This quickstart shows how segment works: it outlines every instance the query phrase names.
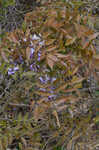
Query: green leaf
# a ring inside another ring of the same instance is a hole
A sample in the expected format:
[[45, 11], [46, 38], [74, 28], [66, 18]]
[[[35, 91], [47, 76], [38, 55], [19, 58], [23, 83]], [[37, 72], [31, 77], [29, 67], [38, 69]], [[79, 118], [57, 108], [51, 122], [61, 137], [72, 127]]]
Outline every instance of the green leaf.
[[10, 4], [10, 6], [15, 4], [15, 0], [1, 0], [1, 3], [2, 7], [8, 7]]

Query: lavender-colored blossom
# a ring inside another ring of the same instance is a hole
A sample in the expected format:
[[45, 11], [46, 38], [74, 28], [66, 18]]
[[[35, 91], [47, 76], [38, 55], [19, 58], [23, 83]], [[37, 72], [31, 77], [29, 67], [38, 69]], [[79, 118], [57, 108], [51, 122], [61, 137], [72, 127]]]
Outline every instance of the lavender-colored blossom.
[[39, 51], [38, 55], [38, 59], [36, 60], [40, 61], [41, 53]]
[[33, 56], [35, 49], [33, 48], [31, 48], [30, 59], [34, 58], [33, 57]]
[[13, 68], [8, 68], [8, 75], [12, 75], [20, 69], [18, 68], [20, 67], [16, 66]]
[[49, 78], [47, 74], [46, 76], [45, 74], [46, 82], [50, 80], [50, 76]]
[[34, 64], [31, 64], [30, 66], [30, 70], [33, 71], [34, 71]]
[[51, 89], [50, 93], [54, 93], [53, 89], [52, 91]]
[[31, 60], [33, 58], [33, 54], [31, 54], [30, 57]]
[[55, 90], [55, 87], [51, 87], [51, 90]]
[[37, 60], [40, 61], [40, 57], [39, 56]]
[[17, 65], [15, 68], [14, 66], [14, 71], [18, 71], [19, 69], [19, 67]]
[[34, 48], [31, 48], [31, 54], [33, 54], [35, 50]]
[[27, 39], [26, 38], [23, 39], [26, 43]]
[[38, 57], [42, 56], [41, 55], [40, 51], [38, 54]]
[[12, 109], [15, 111], [18, 109], [14, 108]]
[[10, 72], [14, 70], [11, 68], [8, 69], [9, 73]]
[[56, 79], [54, 76], [51, 81], [52, 82], [54, 82]]
[[46, 92], [46, 89], [44, 88], [40, 88], [41, 91]]
[[44, 41], [40, 41], [39, 44], [40, 45], [44, 45]]
[[33, 46], [33, 42], [31, 40], [30, 42], [30, 46]]
[[22, 65], [24, 62], [22, 56], [19, 56], [19, 61]]
[[16, 72], [13, 71], [8, 71], [8, 75], [12, 75]]
[[51, 100], [52, 98], [56, 98], [56, 95], [51, 95], [47, 97], [49, 98], [47, 99]]
[[39, 79], [42, 83], [46, 83], [46, 81], [41, 77], [39, 77]]

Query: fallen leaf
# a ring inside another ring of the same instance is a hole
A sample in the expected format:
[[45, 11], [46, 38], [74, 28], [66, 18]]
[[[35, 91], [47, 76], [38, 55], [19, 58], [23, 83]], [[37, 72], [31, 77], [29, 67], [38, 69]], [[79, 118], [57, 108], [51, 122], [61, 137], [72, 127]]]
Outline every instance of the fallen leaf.
[[51, 46], [47, 47], [46, 51], [49, 52], [50, 52], [58, 48], [58, 46], [56, 44], [55, 46]]
[[96, 38], [99, 34], [99, 32], [95, 33], [94, 34], [89, 36], [89, 41], [90, 41]]
[[53, 69], [54, 63], [53, 59], [52, 61], [48, 56], [47, 58], [47, 63], [51, 69]]
[[18, 37], [15, 32], [11, 32], [9, 35], [8, 39], [11, 41], [13, 41], [15, 43], [19, 43]]
[[54, 44], [52, 43], [56, 40], [54, 39], [48, 39], [45, 41], [45, 45], [49, 45]]
[[4, 61], [8, 63], [9, 62], [6, 56], [6, 54], [2, 51], [1, 50], [1, 55], [4, 60]]
[[76, 74], [79, 68], [78, 66], [77, 66], [72, 73], [72, 75], [75, 75], [75, 72]]
[[26, 50], [26, 56], [27, 60], [30, 60], [31, 51], [30, 47], [27, 47]]
[[59, 61], [58, 60], [57, 56], [56, 56], [52, 54], [48, 54], [47, 57], [55, 62]]
[[76, 41], [76, 37], [72, 37], [74, 38], [67, 39], [65, 45], [67, 46], [72, 44]]

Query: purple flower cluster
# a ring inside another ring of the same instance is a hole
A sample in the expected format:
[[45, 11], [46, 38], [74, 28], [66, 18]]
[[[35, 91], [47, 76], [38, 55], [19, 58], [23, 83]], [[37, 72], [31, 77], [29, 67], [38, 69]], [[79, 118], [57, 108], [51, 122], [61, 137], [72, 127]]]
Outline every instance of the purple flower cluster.
[[17, 66], [13, 68], [9, 68], [8, 71], [8, 75], [12, 75], [19, 70], [19, 67]]

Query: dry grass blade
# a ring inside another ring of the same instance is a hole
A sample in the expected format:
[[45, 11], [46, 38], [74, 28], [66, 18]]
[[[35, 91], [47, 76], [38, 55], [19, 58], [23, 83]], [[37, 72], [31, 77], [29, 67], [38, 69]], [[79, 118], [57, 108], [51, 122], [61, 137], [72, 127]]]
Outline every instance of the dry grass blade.
[[68, 55], [58, 54], [60, 53], [55, 53], [55, 55], [59, 58], [64, 58], [69, 59], [71, 57], [68, 53]]
[[51, 94], [46, 92], [39, 91], [35, 91], [36, 94], [41, 95], [46, 97], [47, 96], [51, 96]]
[[67, 46], [72, 44], [76, 41], [77, 37], [73, 37], [71, 38], [66, 40], [65, 46], [66, 45]]
[[64, 109], [65, 111], [68, 106], [66, 105], [63, 106], [61, 106], [57, 107], [57, 112], [59, 113], [64, 111]]
[[55, 45], [51, 46], [50, 46], [46, 48], [46, 51], [49, 52], [55, 51], [56, 48], [57, 50], [58, 46], [57, 45], [53, 46]]
[[71, 85], [76, 84], [81, 82], [86, 78], [81, 77], [83, 78], [79, 78], [73, 81], [68, 85]]
[[59, 128], [60, 128], [61, 125], [60, 124], [58, 114], [56, 110], [55, 110], [51, 113], [56, 117], [56, 121]]
[[[53, 44], [53, 41], [54, 43], [56, 39], [47, 39], [45, 42], [46, 47], [47, 46]], [[56, 46], [56, 48], [57, 48], [57, 47]], [[47, 48], [47, 50], [48, 50], [48, 49]], [[49, 49], [49, 51], [50, 51], [50, 50]]]
[[68, 84], [69, 83], [66, 83], [62, 85], [55, 90], [55, 92], [58, 92], [65, 89]]

